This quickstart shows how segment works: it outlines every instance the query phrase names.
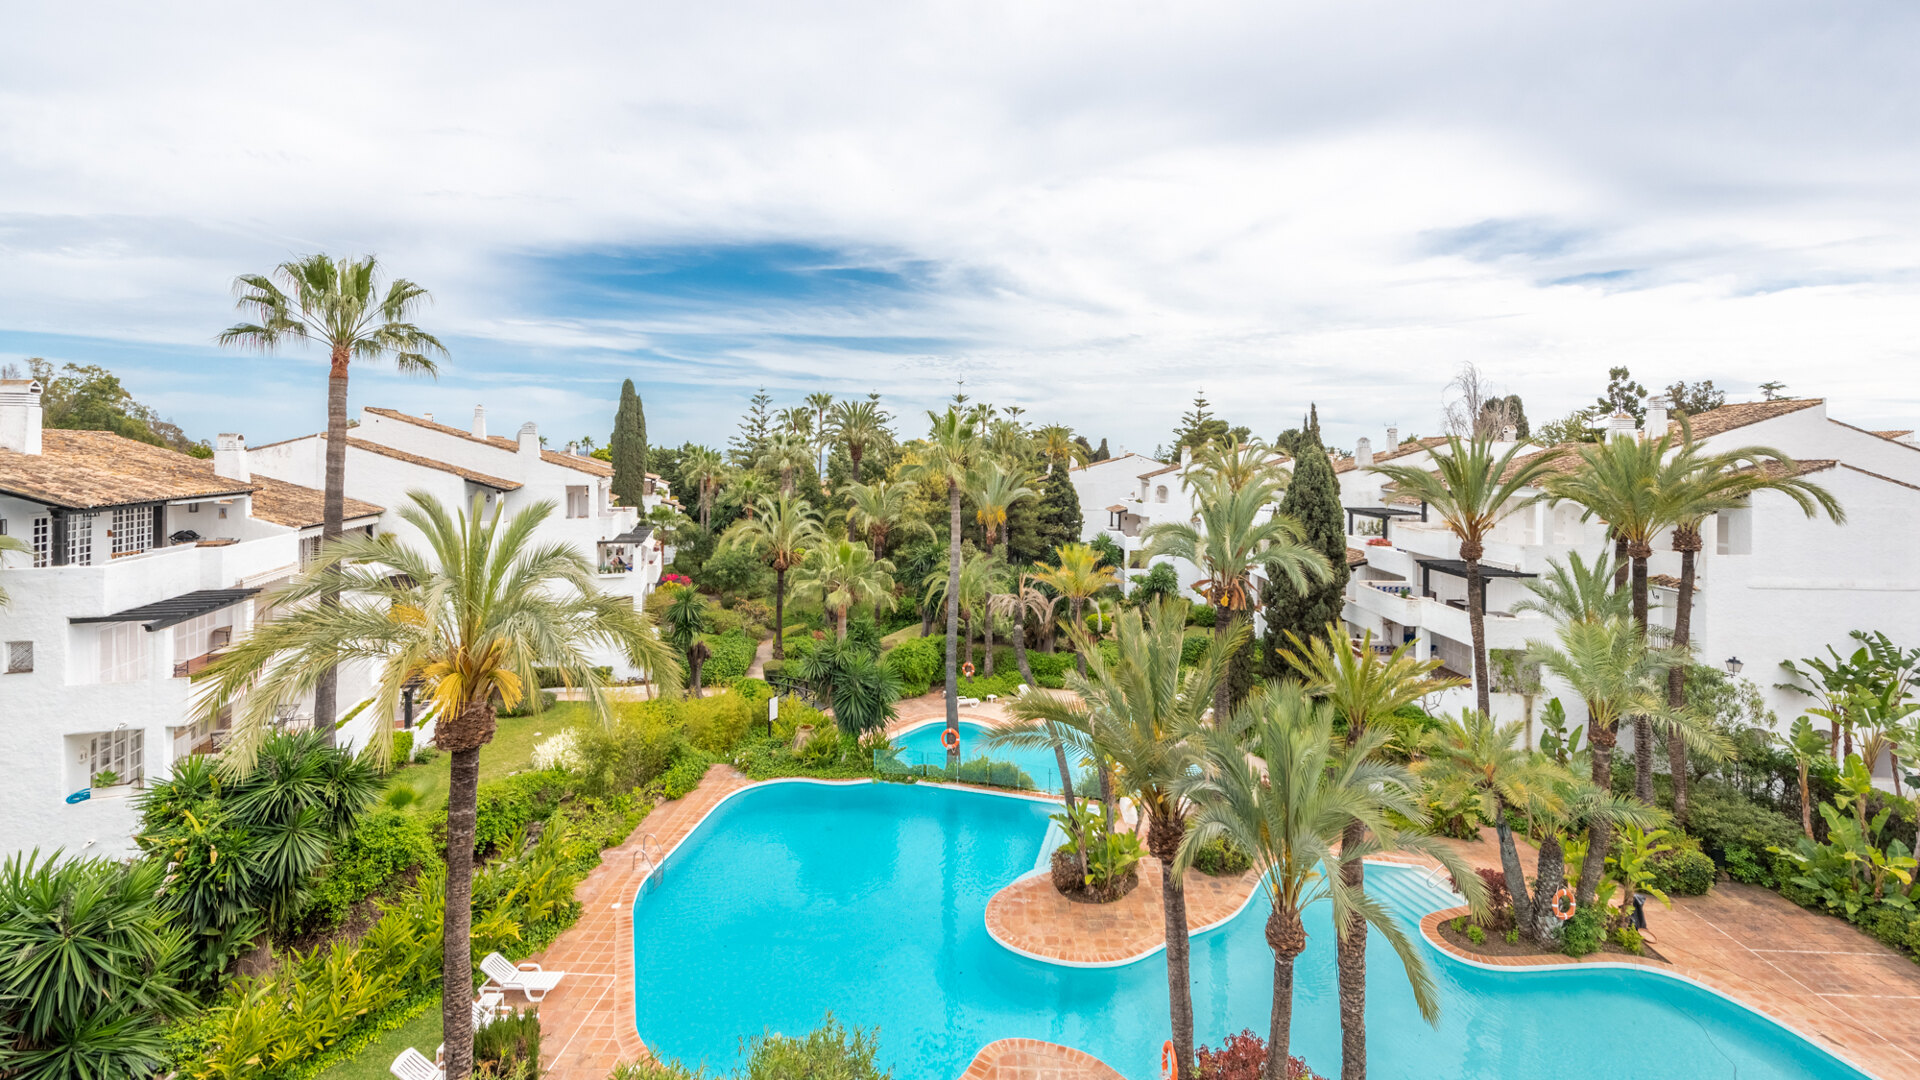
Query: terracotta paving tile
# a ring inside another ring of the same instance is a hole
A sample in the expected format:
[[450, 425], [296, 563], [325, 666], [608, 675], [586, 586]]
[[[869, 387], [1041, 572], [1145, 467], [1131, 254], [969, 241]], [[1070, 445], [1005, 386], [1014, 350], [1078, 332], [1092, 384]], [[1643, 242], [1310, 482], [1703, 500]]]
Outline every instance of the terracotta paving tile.
[[[1150, 856], [1140, 861], [1139, 883], [1127, 896], [1106, 905], [1072, 902], [1055, 890], [1046, 874], [1024, 878], [1005, 888], [991, 899], [985, 916], [989, 932], [1001, 943], [1022, 952], [1074, 964], [1119, 964], [1147, 955], [1164, 945], [1164, 918], [1161, 900], [1161, 864]], [[1258, 881], [1252, 872], [1233, 878], [1217, 878], [1191, 871], [1184, 880], [1189, 928], [1196, 930], [1219, 923], [1240, 910]]]

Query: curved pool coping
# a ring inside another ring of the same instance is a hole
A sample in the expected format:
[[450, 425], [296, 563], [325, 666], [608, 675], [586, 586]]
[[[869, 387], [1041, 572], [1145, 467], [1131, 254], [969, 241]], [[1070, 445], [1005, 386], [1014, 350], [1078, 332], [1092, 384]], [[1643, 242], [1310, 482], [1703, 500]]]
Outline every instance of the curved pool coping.
[[[1531, 964], [1523, 966], [1494, 965], [1466, 958], [1428, 936], [1425, 926], [1429, 913], [1421, 918], [1420, 938], [1435, 953], [1447, 961], [1492, 972], [1521, 976], [1536, 973], [1594, 970], [1614, 970], [1679, 981], [1720, 998], [1789, 1034], [1865, 1077], [1884, 1080], [1829, 1043], [1716, 988], [1684, 974], [1645, 965], [1610, 961]], [[671, 847], [661, 853], [660, 863], [637, 881], [633, 896], [625, 902], [630, 915], [626, 950], [633, 951], [632, 915], [646, 883], [718, 810], [739, 795], [773, 785], [794, 784], [840, 787], [887, 782], [874, 779], [833, 780], [805, 777], [783, 777], [749, 783], [719, 798]], [[996, 943], [1014, 953], [1037, 961], [1067, 967], [1105, 968], [1126, 966], [1146, 960], [1165, 949], [1164, 942], [1130, 959], [1114, 962], [1078, 962], [1058, 960], [1029, 952], [1005, 942], [987, 926], [987, 933]], [[1009, 798], [1044, 803], [1055, 801], [1046, 795], [995, 790], [942, 782], [920, 781], [915, 784], [995, 798]], [[1256, 886], [1233, 914], [1190, 933], [1189, 938], [1213, 932], [1242, 915], [1260, 891]], [[1364, 859], [1369, 864], [1415, 869], [1415, 865], [1393, 860]], [[1016, 882], [1039, 875], [1043, 870], [1037, 869], [1015, 878]], [[637, 1010], [629, 1021], [637, 1032]], [[1071, 1046], [1061, 1048], [1085, 1055]]]

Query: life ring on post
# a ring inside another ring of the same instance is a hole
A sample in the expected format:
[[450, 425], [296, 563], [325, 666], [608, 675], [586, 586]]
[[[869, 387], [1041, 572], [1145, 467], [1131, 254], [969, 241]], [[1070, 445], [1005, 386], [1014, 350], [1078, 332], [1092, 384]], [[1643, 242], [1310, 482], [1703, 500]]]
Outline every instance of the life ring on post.
[[972, 678], [975, 673], [975, 665], [971, 662], [964, 662], [961, 666], [961, 673], [968, 678]]
[[949, 751], [956, 751], [961, 743], [958, 731], [952, 728], [948, 728], [942, 731], [941, 739], [942, 745]]
[[1177, 1060], [1174, 1045], [1170, 1039], [1163, 1043], [1161, 1058], [1161, 1080], [1174, 1080], [1177, 1073]]
[[1553, 897], [1551, 903], [1552, 913], [1562, 922], [1569, 920], [1575, 912], [1577, 907], [1573, 892], [1568, 887], [1562, 887]]

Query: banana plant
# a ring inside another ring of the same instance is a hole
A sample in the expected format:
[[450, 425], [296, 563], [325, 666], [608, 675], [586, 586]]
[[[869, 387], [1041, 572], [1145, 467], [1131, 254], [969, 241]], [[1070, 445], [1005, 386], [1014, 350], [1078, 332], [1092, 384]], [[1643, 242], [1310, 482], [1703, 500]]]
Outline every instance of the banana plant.
[[1666, 829], [1645, 830], [1636, 824], [1628, 824], [1619, 829], [1619, 843], [1609, 861], [1610, 878], [1624, 889], [1619, 914], [1623, 917], [1630, 911], [1634, 894], [1641, 893], [1652, 896], [1668, 907], [1672, 906], [1669, 897], [1652, 883], [1656, 880], [1655, 860], [1657, 856], [1674, 850], [1674, 845], [1662, 842], [1669, 834]]
[[1828, 752], [1828, 742], [1813, 727], [1809, 716], [1803, 715], [1796, 719], [1787, 736], [1782, 740], [1785, 748], [1792, 756], [1797, 767], [1802, 825], [1806, 839], [1812, 840], [1809, 770], [1812, 762]]

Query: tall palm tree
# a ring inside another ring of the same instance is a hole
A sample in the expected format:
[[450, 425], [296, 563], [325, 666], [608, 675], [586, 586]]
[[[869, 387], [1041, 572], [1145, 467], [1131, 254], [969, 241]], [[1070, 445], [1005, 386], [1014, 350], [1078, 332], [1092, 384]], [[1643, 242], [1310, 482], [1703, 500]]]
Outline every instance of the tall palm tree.
[[1292, 474], [1278, 467], [1278, 452], [1256, 438], [1245, 442], [1235, 440], [1210, 440], [1195, 451], [1191, 467], [1181, 481], [1192, 490], [1201, 491], [1210, 483], [1223, 483], [1235, 491], [1258, 484], [1268, 486], [1274, 496], [1286, 490]]
[[737, 522], [727, 531], [725, 542], [731, 545], [745, 545], [753, 548], [776, 574], [776, 624], [774, 628], [772, 660], [784, 660], [784, 605], [787, 572], [802, 562], [808, 549], [822, 540], [819, 517], [807, 501], [790, 495], [776, 497], [763, 496], [759, 502], [759, 513]]
[[[4, 554], [9, 551], [31, 554], [30, 545], [16, 537], [8, 535], [0, 535], [0, 567], [4, 567]], [[0, 607], [8, 606], [10, 599], [4, 587], [0, 587]]]
[[948, 768], [958, 768], [958, 739], [957, 642], [959, 615], [962, 530], [961, 495], [969, 473], [977, 464], [982, 452], [975, 419], [962, 413], [957, 405], [941, 413], [929, 411], [930, 433], [918, 447], [908, 475], [918, 481], [944, 486], [949, 500], [949, 538], [945, 683], [947, 730], [953, 733], [948, 754]]
[[1111, 776], [1147, 820], [1147, 847], [1162, 866], [1161, 890], [1174, 1047], [1183, 1077], [1191, 1077], [1194, 1031], [1191, 991], [1189, 933], [1182, 877], [1187, 865], [1178, 861], [1190, 808], [1181, 790], [1199, 757], [1192, 738], [1204, 728], [1203, 715], [1213, 701], [1213, 684], [1224, 677], [1226, 656], [1211, 649], [1190, 671], [1182, 672], [1181, 663], [1188, 607], [1177, 598], [1166, 598], [1142, 610], [1123, 612], [1116, 621], [1117, 658], [1112, 663], [1083, 639], [1082, 655], [1090, 655], [1088, 675], [1067, 678], [1071, 699], [1031, 693], [1019, 698], [1009, 710], [1024, 723], [994, 735], [993, 744], [1035, 747], [1050, 745], [1062, 732], [1080, 755], [1112, 763]]
[[862, 463], [867, 451], [888, 439], [887, 417], [875, 401], [841, 401], [833, 406], [829, 422], [834, 436], [846, 449], [851, 466], [852, 480], [856, 484], [863, 481]]
[[[1313, 902], [1330, 901], [1335, 928], [1348, 927], [1356, 915], [1383, 935], [1400, 958], [1422, 1015], [1429, 1023], [1438, 1023], [1439, 1000], [1433, 979], [1419, 949], [1384, 905], [1346, 882], [1345, 865], [1391, 847], [1431, 856], [1452, 872], [1474, 908], [1484, 910], [1484, 886], [1456, 855], [1430, 838], [1399, 830], [1397, 818], [1421, 825], [1427, 820], [1417, 783], [1406, 767], [1380, 760], [1379, 751], [1389, 732], [1377, 727], [1346, 748], [1333, 736], [1334, 710], [1308, 698], [1298, 686], [1284, 685], [1268, 693], [1251, 697], [1224, 726], [1195, 735], [1204, 749], [1200, 769], [1185, 772], [1179, 790], [1199, 807], [1180, 845], [1176, 866], [1185, 869], [1205, 843], [1224, 838], [1251, 856], [1271, 906], [1265, 936], [1276, 957], [1265, 1076], [1285, 1076], [1292, 1010], [1294, 962], [1308, 942], [1302, 915]], [[1336, 843], [1354, 819], [1364, 823], [1367, 839], [1354, 847]]]
[[824, 481], [827, 470], [825, 451], [831, 440], [830, 412], [834, 405], [834, 399], [831, 393], [822, 391], [808, 394], [805, 399], [807, 406], [813, 410], [812, 430], [815, 440], [815, 458], [817, 470]]
[[1559, 458], [1560, 450], [1550, 449], [1522, 457], [1520, 453], [1530, 445], [1524, 440], [1497, 454], [1490, 434], [1466, 439], [1450, 435], [1444, 452], [1437, 447], [1431, 454], [1432, 472], [1424, 467], [1388, 463], [1372, 466], [1372, 470], [1392, 482], [1400, 496], [1418, 498], [1440, 517], [1459, 540], [1459, 553], [1466, 570], [1474, 685], [1478, 711], [1490, 713], [1490, 675], [1485, 635], [1485, 584], [1480, 565], [1489, 533], [1503, 518], [1540, 500], [1543, 494], [1523, 498], [1522, 491], [1537, 486]]
[[[1697, 554], [1703, 549], [1701, 526], [1708, 515], [1745, 505], [1757, 491], [1775, 491], [1787, 497], [1810, 519], [1823, 512], [1836, 524], [1844, 523], [1846, 514], [1828, 490], [1798, 475], [1798, 467], [1790, 458], [1768, 446], [1748, 446], [1710, 455], [1698, 444], [1688, 440], [1668, 461], [1657, 482], [1664, 514], [1673, 521], [1671, 544], [1681, 559], [1672, 637], [1673, 646], [1686, 649], [1691, 643], [1691, 620], [1697, 581]], [[1669, 752], [1674, 821], [1684, 826], [1689, 818], [1689, 773], [1684, 739], [1669, 737]], [[1684, 667], [1677, 666], [1669, 672], [1668, 706], [1678, 711], [1687, 705]]]
[[701, 669], [712, 652], [698, 637], [708, 629], [707, 602], [694, 588], [677, 589], [672, 600], [660, 608], [656, 617], [663, 639], [680, 651], [687, 661], [691, 695], [696, 698], [702, 697]]
[[932, 535], [932, 529], [914, 513], [915, 499], [915, 485], [909, 482], [880, 479], [871, 484], [852, 482], [841, 490], [848, 503], [847, 516], [851, 538], [862, 532], [876, 557], [883, 556], [896, 531]]
[[[974, 660], [974, 631], [988, 607], [991, 596], [1005, 586], [1005, 565], [976, 553], [963, 563], [959, 581], [960, 636], [964, 641], [965, 663], [971, 665]], [[935, 571], [926, 578], [923, 603], [929, 606], [944, 601], [947, 596], [948, 577], [943, 571]], [[988, 652], [991, 657], [991, 631], [989, 623], [987, 633]], [[989, 658], [987, 673], [991, 674], [991, 662]]]
[[1075, 440], [1072, 429], [1066, 425], [1052, 424], [1037, 428], [1033, 434], [1039, 454], [1047, 464], [1047, 474], [1051, 474], [1055, 467], [1071, 467], [1077, 464], [1083, 464], [1087, 453]]
[[[421, 685], [438, 714], [434, 742], [451, 755], [443, 974], [446, 1077], [461, 1080], [472, 1070], [471, 892], [480, 750], [494, 735], [496, 707], [512, 707], [537, 690], [536, 666], [557, 669], [568, 685], [585, 688], [592, 708], [603, 722], [611, 717], [594, 650], [615, 647], [671, 692], [677, 692], [681, 673], [672, 646], [655, 636], [630, 599], [600, 593], [591, 564], [570, 545], [537, 543], [534, 535], [555, 507], [542, 502], [507, 517], [499, 511], [483, 516], [479, 504], [454, 518], [433, 496], [415, 491], [398, 515], [425, 535], [427, 550], [414, 550], [388, 537], [346, 537], [324, 546], [314, 568], [274, 595], [276, 615], [210, 665], [195, 710], [203, 720], [233, 709], [233, 735], [224, 763], [233, 770], [249, 770], [279, 704], [296, 700], [342, 660], [366, 660], [379, 671], [372, 708], [378, 716], [394, 716], [408, 687]], [[385, 761], [391, 741], [380, 737], [368, 744], [375, 761]], [[339, 588], [338, 605], [312, 602]]]
[[[1099, 551], [1086, 544], [1062, 544], [1055, 549], [1056, 565], [1036, 573], [1033, 578], [1069, 601], [1069, 636], [1083, 632], [1082, 610], [1087, 601], [1109, 588], [1117, 588], [1120, 582], [1112, 567], [1101, 565]], [[1082, 676], [1087, 673], [1086, 649], [1081, 649], [1076, 660], [1076, 668]]]
[[[1258, 598], [1252, 578], [1256, 572], [1285, 576], [1301, 591], [1312, 581], [1323, 581], [1332, 573], [1323, 555], [1306, 541], [1304, 531], [1297, 520], [1271, 508], [1280, 485], [1271, 474], [1243, 480], [1234, 470], [1215, 473], [1202, 470], [1194, 481], [1197, 523], [1162, 522], [1149, 525], [1142, 535], [1148, 542], [1146, 557], [1168, 555], [1183, 559], [1203, 570], [1206, 579], [1194, 586], [1215, 609], [1215, 632], [1217, 648], [1232, 636]], [[1223, 723], [1231, 707], [1229, 682], [1223, 679], [1215, 688], [1214, 722]]]
[[[317, 253], [282, 262], [268, 274], [244, 274], [235, 278], [236, 307], [256, 320], [231, 326], [217, 337], [221, 345], [269, 353], [291, 340], [313, 341], [328, 349], [329, 361], [322, 537], [328, 541], [342, 536], [344, 517], [344, 477], [348, 434], [347, 409], [350, 362], [389, 359], [400, 372], [435, 375], [434, 356], [448, 355], [442, 343], [412, 322], [416, 312], [431, 300], [428, 291], [410, 280], [395, 277], [381, 292], [379, 267], [375, 256], [335, 259]], [[329, 669], [314, 687], [314, 722], [329, 746], [333, 744], [337, 709], [337, 676]], [[319, 602], [333, 604], [337, 595], [327, 591]]]
[[824, 540], [810, 549], [796, 570], [795, 588], [804, 593], [817, 593], [824, 609], [834, 617], [838, 640], [846, 640], [849, 613], [853, 607], [865, 604], [880, 610], [891, 608], [894, 601], [894, 566], [890, 561], [876, 558], [866, 546], [852, 540]]
[[690, 449], [682, 460], [681, 477], [696, 486], [700, 526], [704, 533], [711, 529], [711, 511], [715, 495], [727, 477], [729, 471], [722, 454], [716, 450], [702, 445]]
[[1005, 468], [998, 461], [988, 458], [980, 463], [969, 475], [965, 493], [975, 502], [975, 519], [983, 528], [986, 554], [991, 555], [1001, 529], [1006, 526], [1011, 505], [1019, 500], [1036, 497], [1038, 492], [1027, 486], [1027, 479], [1022, 470]]
[[[1295, 648], [1279, 652], [1300, 675], [1308, 692], [1331, 706], [1337, 722], [1345, 725], [1345, 744], [1354, 749], [1370, 727], [1388, 721], [1399, 709], [1411, 705], [1427, 694], [1463, 684], [1462, 680], [1432, 677], [1440, 662], [1436, 660], [1419, 661], [1411, 655], [1412, 643], [1404, 644], [1387, 657], [1374, 652], [1370, 632], [1357, 649], [1338, 626], [1328, 625], [1326, 637], [1304, 642], [1290, 631], [1286, 635]], [[1365, 1020], [1366, 922], [1355, 913], [1337, 940], [1337, 966], [1341, 1004], [1343, 1080], [1357, 1080], [1365, 1075], [1367, 1050]], [[1364, 865], [1358, 860], [1348, 860], [1341, 869], [1348, 889], [1364, 889]], [[1343, 848], [1359, 845], [1365, 840], [1365, 824], [1356, 818], [1348, 823], [1342, 837]]]
[[[759, 464], [778, 473], [780, 480], [780, 492], [783, 497], [790, 497], [794, 494], [796, 470], [810, 463], [809, 437], [798, 432], [782, 431], [769, 436], [766, 447]], [[801, 416], [811, 416], [809, 412], [801, 409]]]
[[768, 497], [767, 482], [759, 473], [750, 468], [728, 472], [725, 477], [725, 483], [737, 501], [743, 517], [752, 520], [762, 500]]

